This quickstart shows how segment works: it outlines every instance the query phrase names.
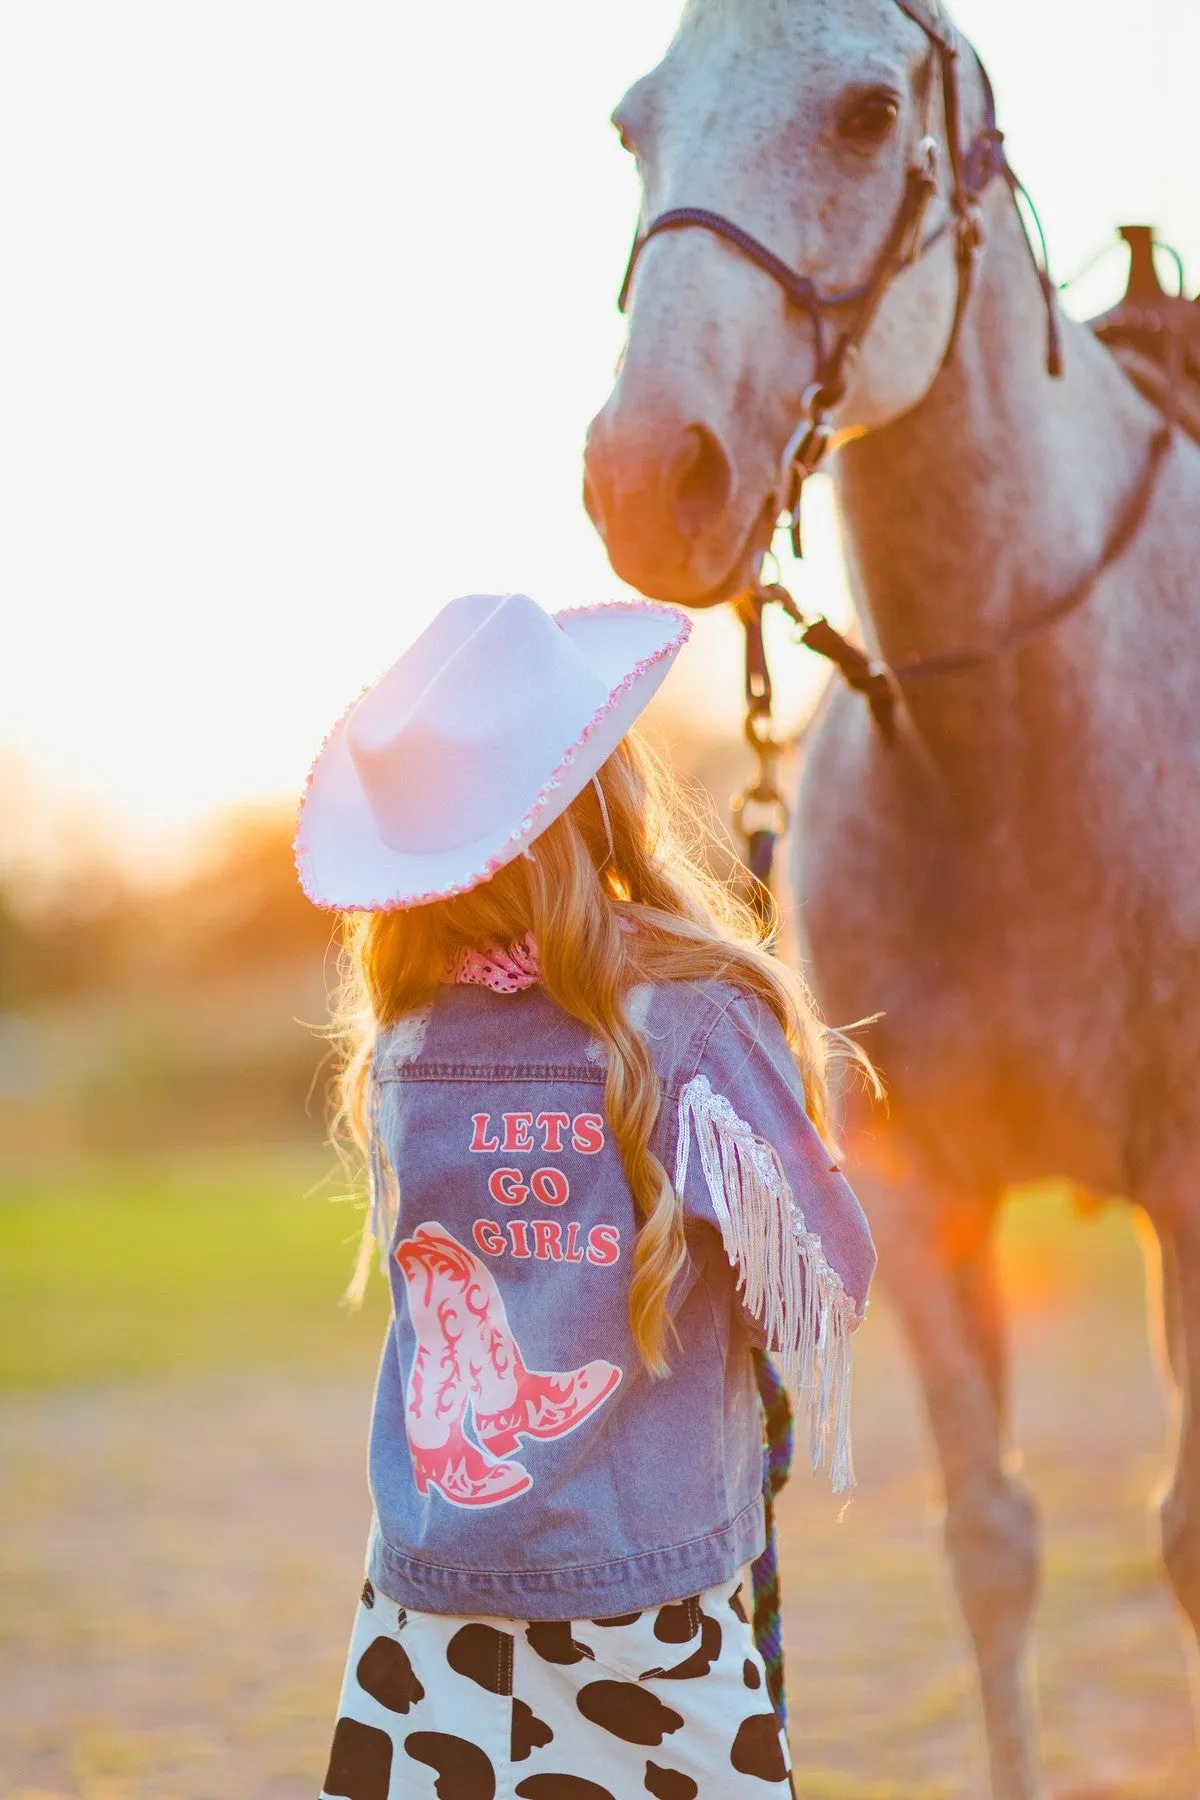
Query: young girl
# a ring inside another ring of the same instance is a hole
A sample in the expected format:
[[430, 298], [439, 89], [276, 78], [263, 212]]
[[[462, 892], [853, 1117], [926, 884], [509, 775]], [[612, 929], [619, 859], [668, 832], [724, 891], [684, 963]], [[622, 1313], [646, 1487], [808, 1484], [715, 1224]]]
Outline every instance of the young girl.
[[764, 1547], [761, 1428], [752, 1350], [769, 1347], [806, 1402], [815, 1462], [828, 1450], [835, 1486], [849, 1484], [849, 1335], [861, 1317], [875, 1258], [861, 1211], [822, 1143], [824, 1036], [798, 978], [764, 952], [753, 924], [681, 848], [666, 779], [629, 732], [689, 633], [681, 613], [645, 602], [548, 615], [525, 597], [470, 597], [455, 601], [335, 729], [314, 766], [296, 845], [301, 880], [314, 902], [347, 912], [351, 1003], [342, 1098], [371, 1166], [371, 1212], [356, 1280], [360, 1290], [378, 1243], [394, 1302], [375, 1395], [369, 1466], [375, 1518], [324, 1794], [344, 1800], [635, 1800], [738, 1799], [791, 1788], [787, 1750], [747, 1619], [740, 1572]]

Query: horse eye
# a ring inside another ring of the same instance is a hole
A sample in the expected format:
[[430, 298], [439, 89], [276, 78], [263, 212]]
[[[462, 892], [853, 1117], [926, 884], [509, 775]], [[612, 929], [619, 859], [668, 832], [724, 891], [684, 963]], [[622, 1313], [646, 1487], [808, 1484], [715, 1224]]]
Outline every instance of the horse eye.
[[839, 118], [839, 132], [846, 139], [865, 145], [878, 145], [889, 135], [899, 116], [899, 102], [894, 94], [880, 91], [861, 96]]

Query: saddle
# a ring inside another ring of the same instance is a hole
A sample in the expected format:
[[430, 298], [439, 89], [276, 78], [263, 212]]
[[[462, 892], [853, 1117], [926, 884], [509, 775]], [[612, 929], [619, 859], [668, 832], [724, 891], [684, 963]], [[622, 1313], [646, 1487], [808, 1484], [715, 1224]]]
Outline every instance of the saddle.
[[1120, 235], [1130, 249], [1130, 269], [1126, 294], [1116, 306], [1088, 322], [1093, 331], [1115, 357], [1139, 391], [1169, 419], [1200, 443], [1200, 298], [1190, 299], [1182, 292], [1168, 295], [1160, 282], [1153, 255], [1155, 241], [1152, 228], [1144, 225], [1120, 226]]

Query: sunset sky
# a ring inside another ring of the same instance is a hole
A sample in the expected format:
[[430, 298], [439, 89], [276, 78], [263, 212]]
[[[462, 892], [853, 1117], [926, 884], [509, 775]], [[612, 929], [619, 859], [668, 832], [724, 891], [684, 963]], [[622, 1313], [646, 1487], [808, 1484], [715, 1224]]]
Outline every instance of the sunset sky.
[[[50, 788], [77, 791], [132, 844], [180, 840], [200, 814], [232, 801], [296, 791], [320, 737], [351, 695], [395, 656], [443, 600], [463, 590], [522, 588], [549, 605], [576, 604], [620, 592], [579, 503], [581, 436], [608, 387], [622, 331], [613, 300], [636, 212], [635, 178], [606, 120], [626, 84], [658, 58], [673, 28], [678, 0], [519, 0], [415, 6], [408, 0], [169, 0], [43, 0], [8, 10], [0, 62], [0, 232], [6, 249], [0, 342], [1, 575], [7, 632], [0, 672], [0, 758], [16, 751]], [[1106, 242], [1119, 219], [1152, 219], [1180, 249], [1200, 287], [1200, 149], [1194, 74], [1200, 66], [1200, 4], [1186, 0], [960, 0], [955, 15], [989, 62], [1013, 159], [1039, 202], [1060, 276]], [[732, 718], [737, 688], [720, 653], [733, 628], [712, 620], [678, 680], [680, 701]], [[827, 603], [840, 578], [824, 501], [805, 591]], [[1106, 304], [1123, 269], [1117, 257], [1084, 298]], [[812, 674], [797, 651], [787, 695], [794, 707]]]

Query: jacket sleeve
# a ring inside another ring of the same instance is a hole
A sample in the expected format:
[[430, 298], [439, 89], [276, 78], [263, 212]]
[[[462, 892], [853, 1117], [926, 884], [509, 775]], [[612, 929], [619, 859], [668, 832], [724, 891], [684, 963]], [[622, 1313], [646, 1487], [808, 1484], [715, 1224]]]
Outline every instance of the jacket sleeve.
[[834, 1487], [852, 1482], [849, 1439], [850, 1336], [862, 1319], [876, 1258], [866, 1220], [855, 1196], [808, 1118], [799, 1074], [780, 1026], [762, 1003], [739, 996], [714, 1025], [696, 1071], [680, 1095], [675, 1185], [688, 1215], [716, 1225], [736, 1276], [750, 1334], [775, 1354], [798, 1391], [808, 1416], [814, 1467], [829, 1453]]

